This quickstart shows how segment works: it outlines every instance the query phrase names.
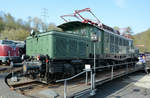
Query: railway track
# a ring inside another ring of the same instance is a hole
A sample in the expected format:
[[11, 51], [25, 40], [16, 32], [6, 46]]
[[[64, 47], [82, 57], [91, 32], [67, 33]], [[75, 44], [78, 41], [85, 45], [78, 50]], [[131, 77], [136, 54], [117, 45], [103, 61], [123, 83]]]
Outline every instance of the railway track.
[[45, 84], [35, 80], [31, 80], [29, 79], [28, 81], [20, 82], [22, 83], [9, 84], [9, 81], [8, 84], [12, 90], [13, 90], [26, 96], [30, 98], [42, 98], [34, 95], [32, 95], [32, 92], [36, 92], [41, 90], [49, 88], [51, 88], [55, 87], [53, 88], [61, 86], [60, 82], [59, 84]]
[[[50, 89], [60, 94], [60, 97], [57, 98], [59, 98], [63, 96], [64, 83], [63, 82], [57, 83], [45, 84], [40, 82], [36, 80], [31, 79], [23, 76], [24, 75], [18, 75], [17, 77], [18, 81], [16, 82], [11, 81], [11, 78], [9, 77], [5, 80], [7, 80], [7, 84], [9, 85], [11, 89], [24, 95], [30, 98], [30, 97], [33, 98], [44, 98], [46, 97], [42, 97], [38, 95], [36, 95], [36, 94], [47, 89]], [[78, 89], [84, 90], [83, 88], [87, 89], [90, 88], [90, 75], [89, 73], [88, 83], [86, 86], [85, 81], [85, 77], [84, 73], [81, 77], [75, 78], [67, 82], [68, 84], [68, 89], [71, 91], [68, 91], [70, 97], [72, 93], [73, 95], [74, 93], [73, 94], [74, 90], [76, 92], [81, 91]], [[108, 70], [103, 71], [99, 70], [97, 73], [96, 78], [101, 80], [98, 81], [108, 80], [106, 79], [111, 77], [111, 71], [110, 69]], [[121, 68], [119, 68], [119, 70], [116, 68], [114, 68], [114, 76], [115, 74], [117, 78], [117, 73], [119, 76], [119, 72], [121, 75], [121, 73], [125, 73], [126, 71], [127, 70], [123, 67]], [[14, 72], [20, 71], [21, 69], [22, 68], [18, 68], [14, 69]], [[129, 71], [130, 71], [134, 70], [134, 66], [130, 66], [132, 67], [129, 67]], [[11, 72], [10, 75], [11, 77]], [[17, 76], [17, 73], [16, 74]]]
[[12, 71], [16, 72], [17, 71], [21, 70], [22, 69], [21, 65], [20, 67], [15, 67], [12, 69], [13, 68], [9, 65], [0, 65], [0, 74], [3, 73], [10, 73]]
[[[59, 83], [55, 84], [57, 83], [46, 84], [33, 79], [28, 78], [23, 76], [18, 76], [17, 79], [18, 77], [18, 81], [16, 82], [11, 81], [11, 79], [9, 76], [6, 80], [6, 81], [8, 85], [10, 88], [11, 89], [17, 92], [30, 98], [40, 98], [42, 98], [37, 96], [35, 97], [35, 95], [32, 95], [32, 92], [34, 92], [49, 88], [53, 88], [58, 87], [62, 85], [63, 85], [63, 83]], [[11, 73], [10, 74], [11, 76]]]
[[9, 73], [10, 71], [10, 67], [8, 66], [4, 66], [0, 65], [0, 74], [3, 73], [7, 73], [5, 72]]

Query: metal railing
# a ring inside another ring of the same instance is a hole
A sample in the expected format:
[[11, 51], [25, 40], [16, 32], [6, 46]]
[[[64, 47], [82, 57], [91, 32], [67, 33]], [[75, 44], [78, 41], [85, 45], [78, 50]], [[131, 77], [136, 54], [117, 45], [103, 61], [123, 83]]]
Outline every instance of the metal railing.
[[[85, 73], [86, 73], [86, 78], [85, 83], [88, 84], [88, 72], [91, 72], [91, 80], [90, 78], [91, 86], [91, 91], [90, 95], [94, 95], [95, 93], [95, 74], [96, 74], [94, 70], [94, 68], [93, 68], [86, 70], [85, 68], [84, 71], [79, 73], [76, 75], [69, 78], [59, 80], [55, 81], [58, 83], [59, 82], [64, 82], [64, 98], [67, 98], [67, 81], [71, 80]], [[109, 65], [105, 66], [95, 67], [96, 71], [97, 69], [110, 68], [111, 73], [110, 80], [113, 80], [114, 76], [114, 68], [115, 66], [126, 65], [125, 67], [126, 73], [127, 75], [129, 70], [129, 65], [132, 64], [136, 63], [134, 62], [129, 62], [127, 63], [117, 64], [113, 63], [113, 65]], [[136, 71], [136, 64], [134, 66]]]
[[[87, 74], [86, 75], [88, 75], [87, 73], [90, 72], [92, 72], [92, 70], [84, 70], [84, 71], [77, 74], [76, 75], [69, 78], [59, 80], [55, 81], [58, 83], [59, 82], [63, 82], [64, 80], [64, 98], [67, 98], [67, 81], [71, 80], [85, 73]], [[87, 82], [87, 78], [89, 77], [86, 76], [86, 84]]]

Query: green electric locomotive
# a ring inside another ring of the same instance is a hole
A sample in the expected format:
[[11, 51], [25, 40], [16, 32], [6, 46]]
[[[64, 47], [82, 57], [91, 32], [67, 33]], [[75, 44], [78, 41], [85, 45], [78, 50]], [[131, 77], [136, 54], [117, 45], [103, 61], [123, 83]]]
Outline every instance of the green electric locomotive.
[[[101, 66], [105, 66], [116, 63], [121, 63], [125, 62], [136, 61], [138, 53], [137, 49], [133, 46], [133, 40], [129, 38], [123, 36], [119, 34], [119, 32], [105, 25], [90, 21], [89, 19], [84, 19], [84, 21], [75, 21], [67, 22], [63, 24], [58, 26], [62, 31], [53, 30], [42, 33], [32, 32], [32, 33], [26, 40], [26, 54], [23, 68], [25, 73], [28, 75], [32, 75], [34, 78], [38, 78], [39, 80], [49, 82], [57, 79], [64, 78], [64, 76], [72, 76], [82, 71], [83, 71], [85, 64], [89, 64], [93, 66], [94, 50], [95, 48], [96, 67]], [[79, 12], [86, 11], [92, 12], [88, 9], [83, 9], [85, 10], [81, 10], [75, 11], [75, 12], [74, 16], [77, 17], [77, 13], [80, 16]], [[61, 17], [64, 19], [65, 15]], [[92, 39], [95, 38], [94, 40]]]

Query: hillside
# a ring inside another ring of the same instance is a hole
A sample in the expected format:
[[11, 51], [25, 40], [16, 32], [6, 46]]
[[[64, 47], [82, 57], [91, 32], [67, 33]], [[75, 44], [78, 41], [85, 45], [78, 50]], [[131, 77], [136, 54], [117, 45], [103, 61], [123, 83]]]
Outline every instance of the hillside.
[[21, 19], [17, 19], [14, 17], [9, 13], [5, 13], [0, 11], [0, 40], [4, 39], [8, 38], [6, 39], [13, 40], [22, 40], [22, 41], [26, 39], [27, 36], [29, 36], [29, 33], [32, 29], [36, 31], [41, 31], [43, 32], [51, 30], [57, 30], [61, 31], [61, 29], [56, 27], [56, 25], [52, 23], [47, 24], [42, 21], [43, 20], [37, 17], [30, 17], [30, 15], [26, 21], [25, 21]]
[[29, 23], [24, 21], [21, 19], [15, 19], [11, 14], [7, 13], [0, 13], [0, 39], [6, 39], [6, 38], [10, 40], [25, 40], [25, 38], [29, 35], [28, 31], [29, 32], [31, 28]]
[[140, 33], [133, 36], [134, 40], [134, 45], [139, 45], [137, 46], [140, 50], [140, 52], [150, 52], [150, 29], [149, 29], [145, 31]]

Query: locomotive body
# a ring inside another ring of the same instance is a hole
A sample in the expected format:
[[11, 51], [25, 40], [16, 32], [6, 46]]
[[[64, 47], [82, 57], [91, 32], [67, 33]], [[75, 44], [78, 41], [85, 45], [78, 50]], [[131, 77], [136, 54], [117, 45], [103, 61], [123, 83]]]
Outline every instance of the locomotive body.
[[9, 63], [10, 58], [11, 59], [15, 62], [16, 62], [20, 59], [19, 54], [19, 47], [17, 47], [13, 41], [7, 40], [0, 40], [0, 62], [3, 63]]
[[[95, 42], [92, 42], [91, 37], [92, 33], [95, 33], [97, 36], [99, 40], [96, 43], [96, 54], [98, 58], [102, 58], [113, 55], [113, 56], [118, 55], [122, 56], [121, 58], [125, 58], [128, 56], [136, 54], [135, 53], [135, 49], [133, 45], [133, 40], [114, 33], [114, 32], [99, 29], [91, 25], [79, 22], [70, 22], [72, 23], [68, 23], [64, 24], [61, 26], [63, 30], [63, 32], [57, 31], [50, 31], [45, 33], [41, 33], [34, 37], [31, 36], [27, 38], [27, 43], [26, 41], [27, 46], [26, 51], [27, 51], [27, 55], [32, 56], [43, 55], [47, 55], [52, 59], [89, 59], [94, 56], [93, 49], [93, 43]], [[75, 28], [71, 30], [65, 29], [67, 28], [71, 29], [70, 28], [69, 25], [70, 25]], [[66, 25], [68, 26], [65, 28], [62, 27], [65, 26]], [[125, 57], [124, 56], [125, 54], [127, 56]], [[114, 59], [116, 58], [114, 57], [113, 57]]]
[[[71, 76], [80, 72], [84, 69], [84, 64], [89, 64], [93, 66], [94, 50], [94, 43], [95, 43], [96, 61], [96, 67], [101, 66], [106, 66], [110, 64], [134, 61], [138, 60], [137, 59], [138, 53], [136, 48], [134, 48], [133, 44], [133, 40], [122, 36], [117, 34], [115, 30], [111, 31], [106, 29], [101, 29], [96, 26], [87, 23], [83, 23], [78, 21], [72, 21], [74, 22], [70, 22], [60, 25], [61, 26], [57, 26], [63, 30], [61, 31], [51, 31], [37, 34], [35, 31], [35, 35], [29, 36], [26, 41], [26, 53], [30, 58], [26, 58], [23, 68], [25, 73], [29, 75], [34, 75], [35, 78], [39, 78], [41, 81], [45, 81], [47, 82], [62, 78], [63, 78], [63, 76], [71, 75]], [[92, 34], [96, 34], [98, 40], [97, 42], [93, 42], [91, 39]]]

